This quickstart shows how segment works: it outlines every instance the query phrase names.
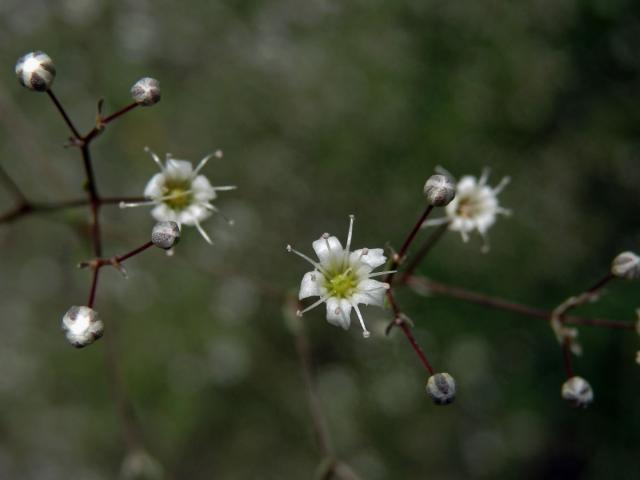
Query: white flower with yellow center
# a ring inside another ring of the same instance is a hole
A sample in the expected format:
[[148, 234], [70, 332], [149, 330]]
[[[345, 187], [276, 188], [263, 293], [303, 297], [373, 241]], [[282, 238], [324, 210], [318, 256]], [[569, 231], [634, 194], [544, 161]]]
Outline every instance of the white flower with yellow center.
[[386, 257], [382, 248], [370, 249], [364, 248], [350, 252], [354, 218], [350, 214], [350, 222], [346, 246], [344, 249], [336, 237], [325, 233], [311, 245], [320, 261], [315, 261], [288, 245], [286, 250], [300, 256], [313, 266], [314, 270], [305, 274], [301, 282], [299, 296], [300, 300], [310, 297], [320, 297], [317, 301], [298, 313], [299, 316], [326, 302], [327, 314], [327, 321], [333, 325], [348, 329], [351, 322], [351, 310], [355, 311], [363, 330], [363, 335], [366, 339], [370, 334], [365, 325], [358, 304], [383, 306], [385, 294], [389, 284], [372, 279], [392, 272], [386, 271], [372, 273], [373, 270], [386, 263]]
[[511, 211], [500, 206], [497, 197], [510, 181], [510, 177], [504, 177], [497, 186], [491, 187], [487, 185], [489, 170], [484, 169], [479, 179], [471, 175], [463, 176], [457, 184], [455, 198], [445, 207], [446, 217], [426, 221], [422, 226], [429, 226], [447, 224], [449, 229], [460, 233], [464, 242], [468, 241], [470, 232], [477, 230], [484, 240], [483, 252], [488, 250], [488, 244], [487, 231], [495, 222], [499, 214], [510, 215]]
[[217, 197], [217, 191], [235, 190], [236, 186], [212, 186], [207, 178], [200, 173], [203, 168], [211, 157], [222, 158], [222, 152], [218, 150], [214, 153], [203, 158], [194, 169], [190, 161], [174, 159], [170, 154], [166, 154], [166, 160], [164, 165], [156, 154], [145, 148], [151, 155], [154, 161], [160, 169], [160, 173], [155, 174], [148, 183], [143, 194], [150, 201], [131, 203], [121, 202], [121, 208], [149, 205], [155, 206], [150, 214], [158, 221], [168, 221], [175, 222], [179, 225], [195, 226], [200, 233], [208, 243], [212, 243], [211, 239], [201, 226], [201, 222], [213, 214], [221, 212], [210, 202]]

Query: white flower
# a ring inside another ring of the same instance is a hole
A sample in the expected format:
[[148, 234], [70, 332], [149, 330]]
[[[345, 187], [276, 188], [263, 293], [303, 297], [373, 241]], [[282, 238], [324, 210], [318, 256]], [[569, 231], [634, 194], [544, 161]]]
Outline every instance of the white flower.
[[207, 178], [199, 173], [211, 157], [222, 158], [222, 152], [218, 150], [214, 153], [203, 158], [194, 170], [190, 161], [175, 159], [168, 153], [164, 165], [156, 154], [145, 148], [149, 152], [161, 171], [153, 176], [146, 186], [144, 196], [151, 200], [145, 202], [129, 203], [122, 202], [119, 207], [124, 208], [145, 205], [154, 205], [151, 215], [157, 220], [174, 222], [180, 225], [195, 226], [207, 242], [211, 244], [211, 239], [201, 226], [201, 222], [209, 217], [213, 212], [221, 213], [211, 202], [217, 197], [216, 191], [234, 190], [236, 186], [212, 186]]
[[468, 241], [470, 232], [477, 230], [484, 240], [483, 251], [488, 251], [487, 231], [495, 222], [498, 214], [509, 215], [510, 211], [500, 206], [497, 197], [510, 181], [510, 177], [504, 177], [497, 186], [491, 187], [487, 185], [489, 170], [484, 169], [479, 179], [468, 175], [461, 178], [457, 184], [456, 197], [445, 207], [446, 217], [426, 221], [422, 226], [427, 226], [447, 224], [449, 229], [460, 233], [464, 242]]
[[300, 300], [310, 297], [320, 297], [317, 301], [303, 310], [298, 312], [299, 316], [321, 304], [326, 302], [327, 314], [327, 321], [333, 325], [348, 329], [351, 322], [351, 309], [355, 310], [363, 330], [363, 335], [366, 339], [370, 334], [365, 325], [358, 304], [383, 306], [385, 294], [389, 284], [372, 279], [392, 272], [387, 271], [372, 273], [372, 271], [385, 263], [386, 259], [382, 248], [370, 249], [364, 248], [350, 252], [354, 218], [350, 214], [350, 223], [345, 249], [337, 238], [326, 233], [311, 244], [320, 262], [317, 262], [288, 245], [286, 250], [300, 256], [314, 266], [314, 270], [305, 274], [301, 282], [299, 296]]
[[86, 306], [72, 306], [64, 315], [62, 321], [62, 328], [68, 341], [75, 347], [80, 348], [89, 345], [102, 336], [104, 330], [104, 326], [96, 311]]

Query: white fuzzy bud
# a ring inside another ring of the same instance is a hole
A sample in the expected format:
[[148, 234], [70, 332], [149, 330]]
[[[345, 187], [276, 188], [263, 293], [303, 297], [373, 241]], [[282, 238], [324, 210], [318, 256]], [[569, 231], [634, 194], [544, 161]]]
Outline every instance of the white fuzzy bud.
[[428, 178], [424, 186], [423, 193], [430, 204], [436, 207], [440, 207], [448, 205], [455, 197], [456, 193], [456, 188], [455, 184], [451, 178], [445, 175], [439, 174], [435, 174]]
[[176, 222], [170, 221], [162, 221], [156, 223], [152, 229], [151, 238], [152, 243], [157, 247], [167, 250], [171, 249], [176, 244], [177, 244], [180, 238], [180, 229]]
[[561, 392], [562, 398], [568, 402], [574, 407], [580, 407], [585, 408], [593, 402], [594, 395], [591, 386], [584, 378], [577, 376], [573, 376], [566, 381], [562, 386]]
[[456, 393], [456, 385], [452, 376], [447, 373], [438, 373], [429, 377], [426, 388], [428, 394], [436, 405], [446, 405], [451, 403], [454, 401]]
[[614, 258], [611, 267], [611, 272], [614, 276], [630, 280], [640, 278], [640, 257], [634, 253], [629, 251], [621, 253]]
[[80, 348], [89, 345], [102, 336], [104, 330], [104, 326], [96, 311], [86, 306], [72, 306], [66, 313], [62, 320], [62, 328], [68, 341], [75, 347]]
[[161, 93], [159, 81], [149, 77], [144, 77], [136, 82], [131, 89], [131, 94], [134, 101], [142, 106], [151, 106], [159, 102], [161, 98]]
[[21, 85], [31, 90], [42, 92], [46, 91], [50, 89], [55, 78], [56, 70], [52, 60], [48, 55], [40, 51], [35, 51], [27, 54], [19, 58], [16, 64], [15, 69], [16, 74]]

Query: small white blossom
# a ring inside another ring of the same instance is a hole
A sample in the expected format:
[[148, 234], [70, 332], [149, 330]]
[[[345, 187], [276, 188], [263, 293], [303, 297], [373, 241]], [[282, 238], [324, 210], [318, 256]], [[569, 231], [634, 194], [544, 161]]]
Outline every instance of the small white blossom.
[[447, 224], [449, 229], [460, 233], [464, 242], [468, 241], [470, 232], [477, 230], [484, 240], [483, 251], [488, 251], [487, 231], [495, 222], [498, 215], [509, 215], [511, 211], [500, 206], [497, 197], [510, 181], [510, 177], [504, 177], [497, 186], [491, 187], [487, 185], [489, 170], [484, 169], [479, 179], [471, 175], [463, 176], [457, 184], [456, 197], [445, 207], [446, 217], [426, 221], [422, 226], [427, 226]]
[[370, 334], [365, 325], [358, 304], [383, 306], [385, 294], [390, 285], [373, 279], [375, 277], [392, 273], [388, 271], [372, 273], [373, 270], [386, 263], [386, 257], [382, 248], [370, 249], [364, 248], [350, 252], [354, 219], [351, 214], [346, 246], [344, 249], [338, 238], [325, 233], [317, 240], [313, 242], [312, 246], [319, 260], [317, 262], [288, 245], [287, 250], [296, 254], [303, 258], [313, 266], [315, 269], [305, 274], [301, 282], [299, 296], [300, 300], [310, 297], [320, 297], [317, 301], [303, 310], [298, 312], [299, 316], [321, 304], [326, 302], [327, 320], [330, 324], [348, 329], [351, 322], [351, 310], [355, 310], [363, 330], [363, 335], [366, 339]]
[[201, 222], [209, 217], [214, 213], [221, 213], [211, 202], [217, 197], [217, 191], [235, 190], [236, 186], [212, 186], [207, 178], [199, 173], [211, 157], [222, 158], [222, 152], [218, 151], [203, 158], [194, 169], [190, 161], [175, 159], [168, 153], [164, 165], [157, 155], [146, 148], [160, 169], [160, 173], [155, 174], [146, 185], [144, 195], [149, 201], [133, 203], [120, 203], [121, 208], [149, 205], [155, 206], [150, 214], [158, 221], [176, 222], [180, 228], [182, 225], [195, 226], [206, 241], [211, 244], [211, 239], [201, 226]]

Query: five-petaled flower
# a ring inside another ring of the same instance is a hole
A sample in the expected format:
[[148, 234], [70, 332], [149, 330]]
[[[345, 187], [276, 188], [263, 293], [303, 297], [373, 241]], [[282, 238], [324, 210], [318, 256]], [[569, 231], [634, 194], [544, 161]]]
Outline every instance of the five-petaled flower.
[[156, 154], [145, 148], [151, 155], [153, 159], [160, 169], [160, 173], [155, 174], [146, 185], [144, 195], [150, 201], [130, 203], [124, 202], [120, 204], [121, 208], [132, 207], [144, 205], [154, 205], [151, 215], [158, 221], [170, 221], [175, 222], [179, 225], [195, 226], [200, 233], [208, 243], [212, 243], [211, 239], [201, 226], [201, 222], [209, 217], [213, 213], [221, 213], [211, 202], [217, 197], [217, 191], [234, 190], [236, 186], [212, 186], [207, 178], [199, 173], [211, 157], [222, 158], [222, 152], [218, 151], [203, 158], [194, 169], [190, 161], [174, 159], [170, 154], [166, 154], [166, 160], [164, 165]]
[[390, 273], [386, 271], [372, 273], [373, 270], [386, 263], [386, 257], [382, 248], [370, 249], [364, 248], [350, 252], [354, 218], [351, 214], [346, 249], [336, 237], [325, 233], [311, 245], [320, 261], [315, 261], [288, 245], [287, 250], [305, 258], [315, 269], [305, 274], [301, 282], [299, 300], [316, 296], [320, 298], [302, 311], [298, 311], [299, 316], [321, 304], [326, 303], [328, 323], [348, 329], [351, 321], [351, 309], [355, 310], [363, 330], [363, 335], [366, 339], [370, 334], [366, 327], [358, 304], [383, 306], [385, 294], [390, 285], [372, 278]]
[[510, 181], [510, 177], [504, 177], [494, 188], [487, 185], [489, 170], [484, 169], [479, 179], [471, 175], [463, 176], [457, 184], [456, 196], [446, 207], [446, 217], [428, 220], [422, 226], [427, 226], [447, 224], [449, 229], [460, 233], [464, 242], [468, 241], [470, 232], [477, 230], [484, 240], [483, 251], [489, 251], [487, 231], [495, 222], [498, 214], [509, 215], [511, 211], [500, 206], [497, 197]]

